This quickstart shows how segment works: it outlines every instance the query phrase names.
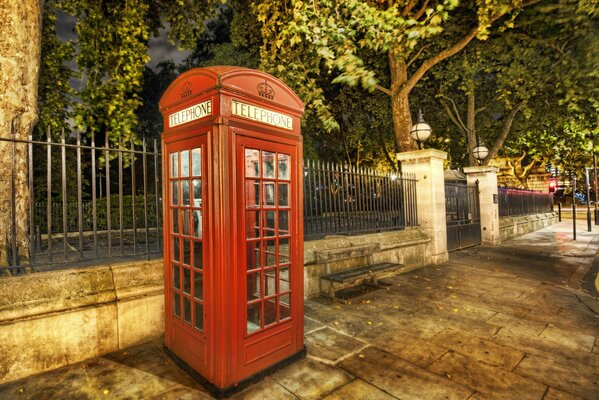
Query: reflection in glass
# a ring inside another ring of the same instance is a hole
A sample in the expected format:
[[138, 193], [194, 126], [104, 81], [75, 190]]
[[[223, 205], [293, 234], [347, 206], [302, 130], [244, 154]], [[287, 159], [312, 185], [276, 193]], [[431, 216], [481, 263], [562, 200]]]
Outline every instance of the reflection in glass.
[[253, 269], [260, 268], [261, 264], [260, 255], [260, 241], [256, 241], [254, 242], [247, 242], [246, 251], [246, 258], [247, 256], [246, 265], [248, 271]]
[[192, 211], [193, 219], [193, 236], [197, 238], [202, 238], [202, 211], [198, 210], [194, 210]]
[[256, 273], [252, 273], [247, 275], [247, 300], [249, 301], [257, 299], [261, 297], [261, 287], [260, 272]]
[[252, 149], [245, 149], [245, 177], [260, 177], [260, 170], [259, 151]]
[[289, 184], [287, 183], [279, 183], [278, 186], [278, 206], [283, 207], [288, 207], [289, 205]]
[[196, 148], [192, 150], [192, 175], [195, 176], [201, 176], [201, 148]]
[[173, 264], [173, 284], [174, 288], [179, 289], [180, 289], [180, 269], [179, 265], [175, 264]]
[[202, 242], [194, 241], [193, 244], [193, 266], [198, 269], [202, 269], [203, 267], [203, 246]]
[[289, 211], [285, 210], [280, 210], [279, 212], [278, 210], [279, 218], [279, 233], [280, 235], [284, 235], [289, 234]]
[[275, 184], [273, 183], [264, 183], [264, 206], [267, 207], [274, 207], [275, 205]]
[[250, 239], [260, 237], [260, 211], [246, 211], [246, 238]]
[[193, 191], [193, 206], [196, 207], [201, 207], [202, 205], [202, 180], [200, 179], [195, 179], [192, 181]]
[[179, 200], [178, 191], [178, 181], [172, 181], [171, 184], [172, 189], [171, 194], [171, 199], [172, 205], [178, 205]]
[[178, 209], [174, 208], [173, 210], [172, 208], [173, 215], [172, 219], [173, 233], [179, 233], [179, 224], [178, 213]]
[[273, 295], [277, 293], [276, 290], [276, 269], [272, 269], [265, 272], [265, 297]]
[[175, 178], [178, 177], [178, 153], [174, 152], [176, 153], [171, 153], [171, 178]]
[[274, 153], [263, 151], [262, 153], [263, 175], [264, 178], [274, 178], [275, 176], [275, 168]]
[[289, 268], [280, 268], [279, 271], [279, 293], [282, 293], [287, 292], [290, 290], [289, 279]]
[[287, 180], [290, 179], [290, 159], [289, 155], [285, 154], [278, 154], [278, 178]]
[[203, 330], [203, 304], [198, 303], [194, 303], [195, 313], [195, 320], [194, 325], [196, 329]]
[[270, 240], [266, 241], [266, 266], [272, 266], [276, 265], [276, 240]]
[[289, 238], [285, 238], [283, 239], [279, 239], [279, 264], [289, 263]]
[[202, 273], [194, 272], [194, 297], [200, 300], [204, 299], [203, 298], [203, 275]]
[[182, 205], [190, 205], [190, 196], [189, 181], [187, 180], [183, 180], [181, 181], [182, 187]]
[[190, 240], [188, 239], [183, 239], [183, 263], [187, 265], [190, 265], [190, 255], [191, 257], [190, 250]]
[[178, 293], [174, 293], [174, 299], [173, 297], [174, 307], [174, 314], [176, 317], [180, 317], [181, 315], [180, 296]]
[[260, 207], [260, 181], [250, 180], [245, 180], [245, 195], [246, 207]]
[[256, 303], [247, 305], [247, 333], [251, 333], [261, 328], [261, 303], [260, 302]]
[[191, 304], [190, 299], [184, 296], [183, 298], [184, 308], [184, 321], [190, 323], [191, 323]]
[[280, 311], [279, 316], [279, 320], [282, 320], [290, 317], [291, 313], [290, 308], [290, 297], [289, 293], [284, 295], [280, 296], [279, 303], [280, 307], [279, 308]]
[[191, 293], [191, 272], [188, 268], [183, 268], [183, 289], [184, 293], [189, 294]]
[[188, 236], [190, 235], [190, 210], [188, 209], [182, 209], [182, 234]]
[[180, 247], [179, 238], [177, 237], [173, 237], [173, 247], [172, 245], [173, 253], [173, 260], [178, 261], [180, 260]]
[[274, 298], [265, 300], [264, 305], [264, 325], [266, 326], [276, 322], [276, 297]]
[[267, 237], [274, 237], [275, 235], [275, 211], [266, 211], [265, 214], [265, 219], [264, 236]]
[[189, 175], [189, 150], [185, 150], [180, 153], [181, 155], [181, 177], [188, 177]]

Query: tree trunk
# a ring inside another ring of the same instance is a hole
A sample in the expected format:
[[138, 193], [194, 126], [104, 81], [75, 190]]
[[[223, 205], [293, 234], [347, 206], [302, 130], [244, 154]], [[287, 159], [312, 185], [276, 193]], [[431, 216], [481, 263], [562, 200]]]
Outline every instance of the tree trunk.
[[467, 119], [466, 123], [469, 154], [468, 157], [470, 166], [477, 166], [478, 162], [476, 158], [474, 158], [473, 153], [474, 148], [477, 146], [476, 128], [475, 121], [476, 110], [475, 107], [475, 95], [473, 90], [472, 92], [467, 94]]
[[[4, 138], [27, 139], [37, 120], [37, 98], [41, 48], [41, 23], [43, 8], [43, 0], [0, 1], [0, 137]], [[16, 255], [22, 265], [29, 262], [28, 218], [29, 212], [28, 168], [28, 150], [26, 145], [12, 143], [0, 140], [0, 266], [12, 265], [12, 256]], [[10, 243], [16, 239], [17, 254], [10, 254]], [[14, 188], [14, 208], [10, 206], [13, 198], [11, 188]], [[13, 222], [13, 209], [16, 216]], [[12, 234], [16, 229], [16, 236]]]
[[402, 152], [416, 150], [417, 146], [415, 142], [410, 135], [410, 131], [412, 127], [412, 121], [409, 100], [409, 90], [404, 90], [408, 78], [406, 61], [397, 57], [395, 52], [391, 50], [388, 55], [391, 80], [391, 88], [390, 92], [392, 107], [392, 116], [394, 128], [396, 144], [398, 151]]

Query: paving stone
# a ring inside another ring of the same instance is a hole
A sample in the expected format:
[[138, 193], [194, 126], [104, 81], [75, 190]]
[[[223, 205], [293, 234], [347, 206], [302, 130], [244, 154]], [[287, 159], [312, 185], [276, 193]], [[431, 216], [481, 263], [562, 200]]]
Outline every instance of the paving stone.
[[392, 400], [396, 398], [386, 393], [374, 386], [367, 383], [360, 379], [357, 379], [337, 390], [325, 398], [324, 400]]
[[332, 362], [365, 346], [364, 342], [344, 334], [339, 333], [327, 327], [327, 328], [317, 330], [305, 336], [305, 343], [307, 347], [309, 355], [317, 357], [319, 359], [327, 360]]
[[528, 356], [516, 367], [515, 372], [522, 376], [541, 382], [566, 392], [574, 394], [588, 400], [595, 399], [599, 399], [599, 370], [595, 370], [594, 373], [581, 369], [572, 368], [571, 366], [559, 363], [545, 358], [534, 356]]
[[550, 387], [545, 396], [542, 400], [582, 400], [582, 398]]
[[262, 381], [231, 397], [231, 399], [238, 400], [252, 400], [257, 399], [280, 400], [298, 399], [296, 397], [271, 378], [267, 377]]
[[319, 328], [324, 327], [324, 325], [319, 322], [308, 317], [304, 316], [304, 332], [307, 333]]
[[587, 335], [576, 332], [577, 328], [573, 327], [566, 331], [553, 326], [549, 326], [539, 335], [542, 339], [546, 340], [562, 347], [567, 347], [576, 350], [589, 352], [593, 349], [596, 337]]
[[469, 318], [465, 312], [456, 311], [450, 310], [445, 307], [441, 310], [437, 309], [429, 309], [425, 312], [421, 312], [413, 316], [413, 324], [419, 323], [425, 325], [434, 325], [437, 334], [445, 328], [459, 329], [470, 333], [476, 336], [487, 339], [491, 337], [498, 331], [498, 327], [479, 320]]
[[547, 324], [528, 320], [511, 315], [501, 313], [497, 313], [485, 322], [501, 327], [505, 327], [507, 329], [536, 337], [546, 328]]
[[431, 371], [440, 375], [448, 377], [455, 382], [497, 399], [541, 399], [546, 390], [546, 386], [497, 367], [491, 366], [473, 359], [453, 352], [449, 352], [440, 359], [432, 363], [428, 368]]
[[141, 397], [149, 400], [210, 400], [214, 398], [206, 392], [198, 390], [194, 390], [186, 386], [179, 385], [162, 393], [157, 394], [153, 396], [145, 397]]
[[441, 332], [432, 339], [436, 343], [461, 354], [471, 357], [479, 361], [511, 371], [524, 356], [523, 352], [507, 347], [496, 344], [487, 340], [482, 339], [459, 330], [448, 329]]
[[352, 380], [353, 377], [342, 369], [307, 358], [291, 365], [279, 371], [272, 375], [273, 379], [287, 390], [300, 399], [304, 400], [319, 399], [323, 397]]
[[406, 400], [447, 399], [467, 399], [473, 391], [462, 386], [398, 358], [375, 347], [369, 347], [362, 352], [340, 362], [340, 367], [395, 397]]

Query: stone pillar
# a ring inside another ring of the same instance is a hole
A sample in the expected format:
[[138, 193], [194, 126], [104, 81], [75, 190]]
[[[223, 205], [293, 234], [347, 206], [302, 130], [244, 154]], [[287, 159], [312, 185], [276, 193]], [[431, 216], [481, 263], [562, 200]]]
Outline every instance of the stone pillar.
[[402, 172], [413, 174], [418, 181], [416, 189], [417, 199], [417, 212], [419, 225], [428, 233], [432, 240], [432, 264], [439, 264], [448, 261], [445, 201], [444, 170], [444, 161], [447, 157], [447, 153], [434, 149], [425, 149], [416, 151], [397, 153], [397, 159], [401, 162]]
[[499, 224], [498, 195], [497, 178], [498, 168], [490, 166], [475, 166], [473, 167], [465, 167], [464, 171], [467, 176], [467, 180], [468, 184], [474, 184], [478, 180], [479, 188], [480, 213], [481, 227], [481, 238], [482, 244], [491, 245], [497, 245], [501, 243]]

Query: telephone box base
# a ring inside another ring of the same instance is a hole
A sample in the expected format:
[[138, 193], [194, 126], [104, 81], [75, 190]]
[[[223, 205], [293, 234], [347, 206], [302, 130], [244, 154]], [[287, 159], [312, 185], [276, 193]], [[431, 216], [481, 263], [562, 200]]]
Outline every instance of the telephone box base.
[[305, 346], [298, 352], [263, 370], [243, 380], [236, 384], [225, 388], [221, 388], [215, 385], [197, 372], [168, 348], [165, 345], [163, 348], [166, 355], [170, 357], [179, 367], [197, 382], [203, 386], [213, 396], [218, 399], [226, 398], [241, 391], [251, 385], [259, 381], [265, 377], [289, 365], [306, 357], [306, 348]]

